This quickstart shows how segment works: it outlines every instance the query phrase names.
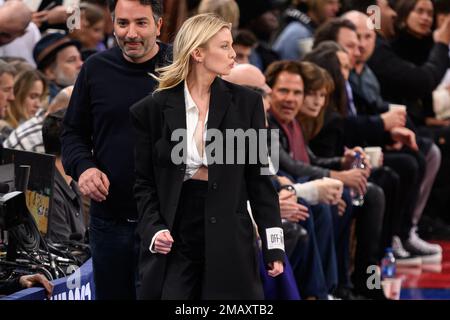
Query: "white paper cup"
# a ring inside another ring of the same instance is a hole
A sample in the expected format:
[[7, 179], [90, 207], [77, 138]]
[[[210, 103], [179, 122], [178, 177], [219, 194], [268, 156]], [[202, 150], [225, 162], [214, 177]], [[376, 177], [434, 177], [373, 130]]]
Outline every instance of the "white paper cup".
[[399, 300], [401, 291], [402, 279], [400, 278], [388, 278], [381, 281], [381, 284], [385, 295], [388, 299], [395, 300]]
[[405, 111], [406, 113], [407, 109], [406, 111], [406, 107], [405, 105], [397, 104], [389, 104], [389, 110], [400, 109]]
[[305, 55], [311, 51], [313, 46], [314, 40], [313, 38], [305, 38], [298, 41], [298, 48], [301, 55], [300, 59], [301, 58], [305, 56]]
[[378, 168], [380, 165], [380, 161], [382, 154], [382, 148], [380, 147], [375, 147], [377, 146], [373, 147], [368, 147], [364, 148], [364, 151], [369, 158], [372, 168]]
[[400, 278], [392, 278], [391, 281], [391, 287], [390, 298], [393, 300], [399, 300], [401, 291], [402, 279]]
[[388, 280], [390, 279], [386, 279], [382, 281], [381, 280], [381, 284], [385, 297], [386, 295], [386, 298], [390, 299], [391, 293], [391, 288], [392, 282]]

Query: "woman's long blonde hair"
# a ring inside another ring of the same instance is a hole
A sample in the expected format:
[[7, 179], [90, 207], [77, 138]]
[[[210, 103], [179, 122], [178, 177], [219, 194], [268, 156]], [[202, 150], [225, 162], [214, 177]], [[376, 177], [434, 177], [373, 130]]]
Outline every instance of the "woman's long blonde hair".
[[5, 120], [14, 128], [18, 128], [17, 127], [20, 123], [27, 120], [35, 115], [32, 114], [28, 114], [28, 110], [26, 110], [24, 105], [26, 98], [33, 86], [36, 81], [40, 81], [43, 86], [43, 93], [40, 98], [41, 99], [42, 107], [47, 107], [48, 91], [48, 85], [47, 81], [45, 77], [40, 71], [36, 70], [26, 70], [21, 73], [17, 75], [15, 80], [13, 90], [14, 90], [15, 100], [11, 102], [9, 107], [6, 112]]
[[210, 13], [205, 13], [194, 16], [185, 21], [176, 35], [173, 45], [173, 63], [165, 67], [159, 68], [155, 71], [160, 75], [155, 77], [159, 83], [158, 88], [154, 91], [156, 92], [172, 88], [187, 78], [190, 71], [191, 63], [191, 55], [195, 49], [205, 46], [209, 40], [223, 28], [227, 28], [231, 30], [231, 25], [218, 15]]

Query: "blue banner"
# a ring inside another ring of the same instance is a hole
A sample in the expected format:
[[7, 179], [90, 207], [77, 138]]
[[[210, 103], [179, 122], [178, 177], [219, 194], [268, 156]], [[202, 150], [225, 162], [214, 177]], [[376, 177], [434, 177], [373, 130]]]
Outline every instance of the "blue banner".
[[[51, 282], [54, 286], [51, 300], [95, 300], [95, 288], [93, 276], [92, 259], [89, 259], [71, 275], [67, 277], [57, 279]], [[43, 287], [32, 287], [34, 288], [25, 289], [8, 296], [2, 298], [1, 300], [47, 300]]]

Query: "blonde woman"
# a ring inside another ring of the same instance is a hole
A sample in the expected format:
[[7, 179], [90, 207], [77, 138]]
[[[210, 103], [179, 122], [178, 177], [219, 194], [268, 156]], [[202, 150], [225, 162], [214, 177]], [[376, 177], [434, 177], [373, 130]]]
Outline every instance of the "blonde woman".
[[42, 73], [36, 70], [29, 70], [23, 72], [16, 77], [14, 84], [14, 92], [15, 100], [10, 103], [10, 106], [7, 110], [7, 114], [5, 119], [14, 129], [20, 124], [34, 116], [39, 109], [46, 107], [48, 96], [48, 87], [46, 78]]
[[[249, 199], [262, 242], [262, 250], [268, 274], [275, 277], [283, 272], [284, 247], [277, 195], [271, 184], [269, 177], [261, 174], [262, 161], [252, 164], [235, 164], [224, 160], [229, 149], [223, 150], [227, 142], [225, 129], [264, 129], [264, 114], [262, 98], [255, 92], [222, 80], [219, 76], [228, 74], [234, 64], [235, 53], [232, 47], [231, 25], [215, 14], [201, 14], [188, 19], [182, 26], [175, 39], [173, 64], [159, 70], [159, 86], [153, 95], [146, 98], [132, 107], [131, 116], [136, 135], [135, 167], [136, 171], [135, 195], [140, 216], [138, 230], [141, 239], [140, 274], [140, 298], [163, 299], [263, 299], [264, 295], [258, 271], [257, 247], [251, 218], [246, 210]], [[222, 143], [215, 141], [217, 148], [212, 151], [205, 141], [210, 141], [213, 131], [221, 133]], [[249, 150], [244, 150], [247, 160], [249, 156]]]

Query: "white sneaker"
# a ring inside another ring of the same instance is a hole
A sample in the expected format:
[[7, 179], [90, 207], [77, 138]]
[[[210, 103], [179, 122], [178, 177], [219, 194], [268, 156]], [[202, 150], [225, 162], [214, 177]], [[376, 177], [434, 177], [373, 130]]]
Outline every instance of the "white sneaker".
[[442, 260], [442, 247], [437, 244], [432, 244], [420, 239], [416, 232], [416, 228], [412, 228], [409, 239], [404, 242], [404, 247], [411, 255], [416, 256], [420, 256], [423, 263], [440, 263]]
[[413, 256], [407, 251], [405, 250], [399, 237], [398, 236], [394, 236], [392, 242], [392, 248], [394, 256], [396, 260], [396, 264], [399, 266], [419, 266], [423, 263], [421, 257]]

